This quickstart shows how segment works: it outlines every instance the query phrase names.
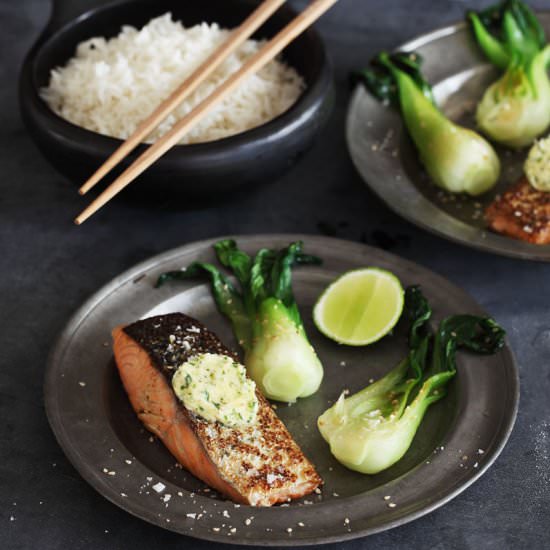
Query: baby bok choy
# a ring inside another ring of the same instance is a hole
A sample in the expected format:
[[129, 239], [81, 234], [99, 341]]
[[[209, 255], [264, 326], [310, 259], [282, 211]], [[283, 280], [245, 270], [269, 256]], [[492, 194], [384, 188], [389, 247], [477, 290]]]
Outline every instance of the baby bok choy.
[[361, 391], [347, 398], [342, 394], [335, 404], [319, 417], [318, 426], [323, 438], [329, 443], [331, 451], [337, 460], [350, 469], [367, 474], [375, 474], [395, 464], [406, 453], [429, 406], [444, 397], [446, 384], [456, 375], [456, 351], [461, 348], [482, 354], [492, 354], [503, 346], [505, 331], [492, 319], [469, 315], [454, 315], [443, 320], [434, 334], [430, 329], [431, 308], [418, 287], [408, 287], [405, 296], [405, 309], [411, 320], [411, 324], [408, 342], [410, 352], [393, 370]]
[[486, 56], [495, 66], [504, 71], [503, 75], [486, 90], [477, 108], [476, 117], [478, 125], [485, 134], [495, 141], [511, 147], [518, 148], [531, 144], [533, 140], [544, 132], [550, 124], [550, 83], [547, 70], [550, 60], [550, 47], [546, 42], [545, 33], [536, 17], [529, 7], [519, 0], [507, 0], [478, 13], [469, 12], [468, 17], [478, 44]]
[[165, 273], [160, 276], [157, 287], [170, 280], [184, 280], [207, 275], [210, 279], [214, 298], [219, 309], [232, 323], [233, 331], [245, 353], [244, 363], [250, 375], [264, 394], [274, 400], [293, 402], [298, 398], [310, 396], [318, 390], [323, 377], [323, 368], [313, 348], [308, 340], [292, 290], [291, 275], [292, 267], [299, 264], [320, 264], [321, 259], [302, 253], [302, 242], [296, 242], [281, 250], [261, 249], [253, 258], [238, 248], [234, 240], [222, 240], [214, 245], [217, 257], [221, 264], [232, 271], [241, 290], [234, 285], [230, 279], [215, 266], [209, 263], [195, 262], [183, 270]]
[[440, 187], [450, 192], [477, 195], [484, 193], [496, 184], [500, 173], [500, 162], [491, 145], [482, 137], [472, 130], [458, 125], [450, 120], [438, 109], [430, 86], [424, 79], [420, 71], [421, 59], [416, 53], [401, 53], [389, 54], [383, 51], [371, 63], [370, 67], [357, 74], [372, 94], [382, 101], [399, 105], [402, 117], [410, 135], [418, 150], [420, 158], [432, 180]]

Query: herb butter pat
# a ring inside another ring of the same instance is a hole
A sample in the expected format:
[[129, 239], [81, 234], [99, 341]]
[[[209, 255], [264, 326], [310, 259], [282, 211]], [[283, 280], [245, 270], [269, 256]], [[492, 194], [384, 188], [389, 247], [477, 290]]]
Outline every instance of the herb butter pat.
[[251, 425], [255, 422], [259, 405], [256, 393], [256, 384], [246, 376], [246, 371], [244, 366], [228, 356], [209, 353], [195, 355], [180, 366], [172, 378], [172, 385], [175, 393], [185, 406], [189, 410], [209, 421], [216, 421], [231, 427], [243, 427]]
[[530, 150], [524, 168], [525, 173], [531, 185], [539, 191], [550, 191], [550, 137], [536, 141]]

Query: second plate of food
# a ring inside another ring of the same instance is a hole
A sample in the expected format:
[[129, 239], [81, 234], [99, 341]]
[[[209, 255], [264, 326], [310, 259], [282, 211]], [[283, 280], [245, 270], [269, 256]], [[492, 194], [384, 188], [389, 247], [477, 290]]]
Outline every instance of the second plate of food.
[[459, 353], [457, 375], [447, 388], [448, 395], [430, 407], [407, 453], [395, 465], [373, 476], [348, 470], [335, 460], [317, 428], [317, 419], [344, 391], [357, 392], [393, 369], [407, 353], [407, 320], [400, 320], [392, 334], [367, 347], [344, 346], [326, 338], [313, 326], [312, 309], [319, 296], [338, 275], [358, 267], [375, 266], [393, 272], [405, 286], [419, 284], [433, 309], [435, 323], [454, 313], [484, 314], [471, 297], [435, 273], [390, 254], [359, 244], [329, 238], [298, 235], [237, 236], [238, 246], [251, 255], [262, 248], [281, 248], [296, 240], [304, 241], [304, 252], [322, 258], [322, 266], [300, 266], [293, 271], [293, 290], [309, 337], [323, 365], [325, 375], [319, 391], [292, 404], [278, 403], [275, 411], [325, 481], [322, 489], [293, 502], [269, 508], [232, 504], [180, 467], [165, 447], [144, 428], [130, 406], [113, 359], [111, 329], [154, 315], [181, 311], [201, 321], [230, 348], [238, 350], [230, 325], [218, 312], [208, 284], [198, 280], [180, 281], [153, 288], [160, 273], [180, 269], [197, 260], [215, 263], [214, 240], [198, 242], [156, 256], [123, 273], [91, 297], [70, 320], [50, 356], [45, 383], [46, 411], [55, 435], [70, 461], [91, 485], [114, 504], [147, 521], [176, 532], [208, 540], [233, 543], [288, 546], [340, 541], [374, 533], [411, 521], [446, 503], [475, 481], [493, 463], [507, 441], [516, 416], [518, 400], [518, 375], [511, 350], [507, 345], [493, 356], [481, 356]]
[[[528, 149], [512, 150], [493, 144], [501, 162], [501, 174], [497, 185], [488, 192], [476, 197], [447, 193], [431, 182], [418, 158], [418, 154], [403, 124], [398, 110], [384, 105], [367, 91], [363, 85], [358, 85], [353, 94], [347, 115], [347, 143], [353, 162], [368, 186], [395, 212], [412, 223], [450, 240], [485, 251], [525, 259], [550, 261], [550, 245], [538, 245], [510, 238], [490, 231], [484, 218], [484, 212], [488, 205], [520, 179]], [[436, 102], [452, 121], [476, 130], [475, 117], [476, 107], [488, 86], [498, 78], [499, 73], [484, 57], [467, 23], [459, 23], [426, 34], [399, 46], [396, 50], [419, 53], [423, 60], [422, 72], [432, 87]], [[539, 20], [546, 32], [550, 32], [550, 13], [537, 13]], [[365, 59], [366, 67], [370, 59]]]

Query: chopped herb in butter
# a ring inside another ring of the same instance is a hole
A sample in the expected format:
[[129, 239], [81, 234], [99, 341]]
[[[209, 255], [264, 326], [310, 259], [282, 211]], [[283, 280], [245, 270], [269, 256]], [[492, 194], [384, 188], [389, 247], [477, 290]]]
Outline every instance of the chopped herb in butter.
[[524, 166], [525, 173], [531, 185], [539, 191], [550, 191], [550, 137], [536, 141], [530, 150]]
[[173, 377], [172, 384], [174, 391], [185, 407], [209, 421], [218, 421], [230, 427], [242, 427], [250, 425], [255, 422], [259, 404], [255, 393], [256, 387], [254, 382], [246, 376], [246, 371], [244, 366], [228, 356], [207, 353], [194, 356], [180, 366]]

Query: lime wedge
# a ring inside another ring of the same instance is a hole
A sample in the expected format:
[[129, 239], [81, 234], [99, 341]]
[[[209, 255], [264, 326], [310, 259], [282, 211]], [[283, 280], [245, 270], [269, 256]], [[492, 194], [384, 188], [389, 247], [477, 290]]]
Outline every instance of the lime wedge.
[[390, 272], [379, 268], [369, 267], [347, 272], [332, 282], [319, 298], [314, 307], [313, 316], [315, 325], [325, 336], [342, 344], [361, 346], [375, 342], [390, 332], [400, 318], [404, 303], [404, 294], [402, 286], [398, 278]]

